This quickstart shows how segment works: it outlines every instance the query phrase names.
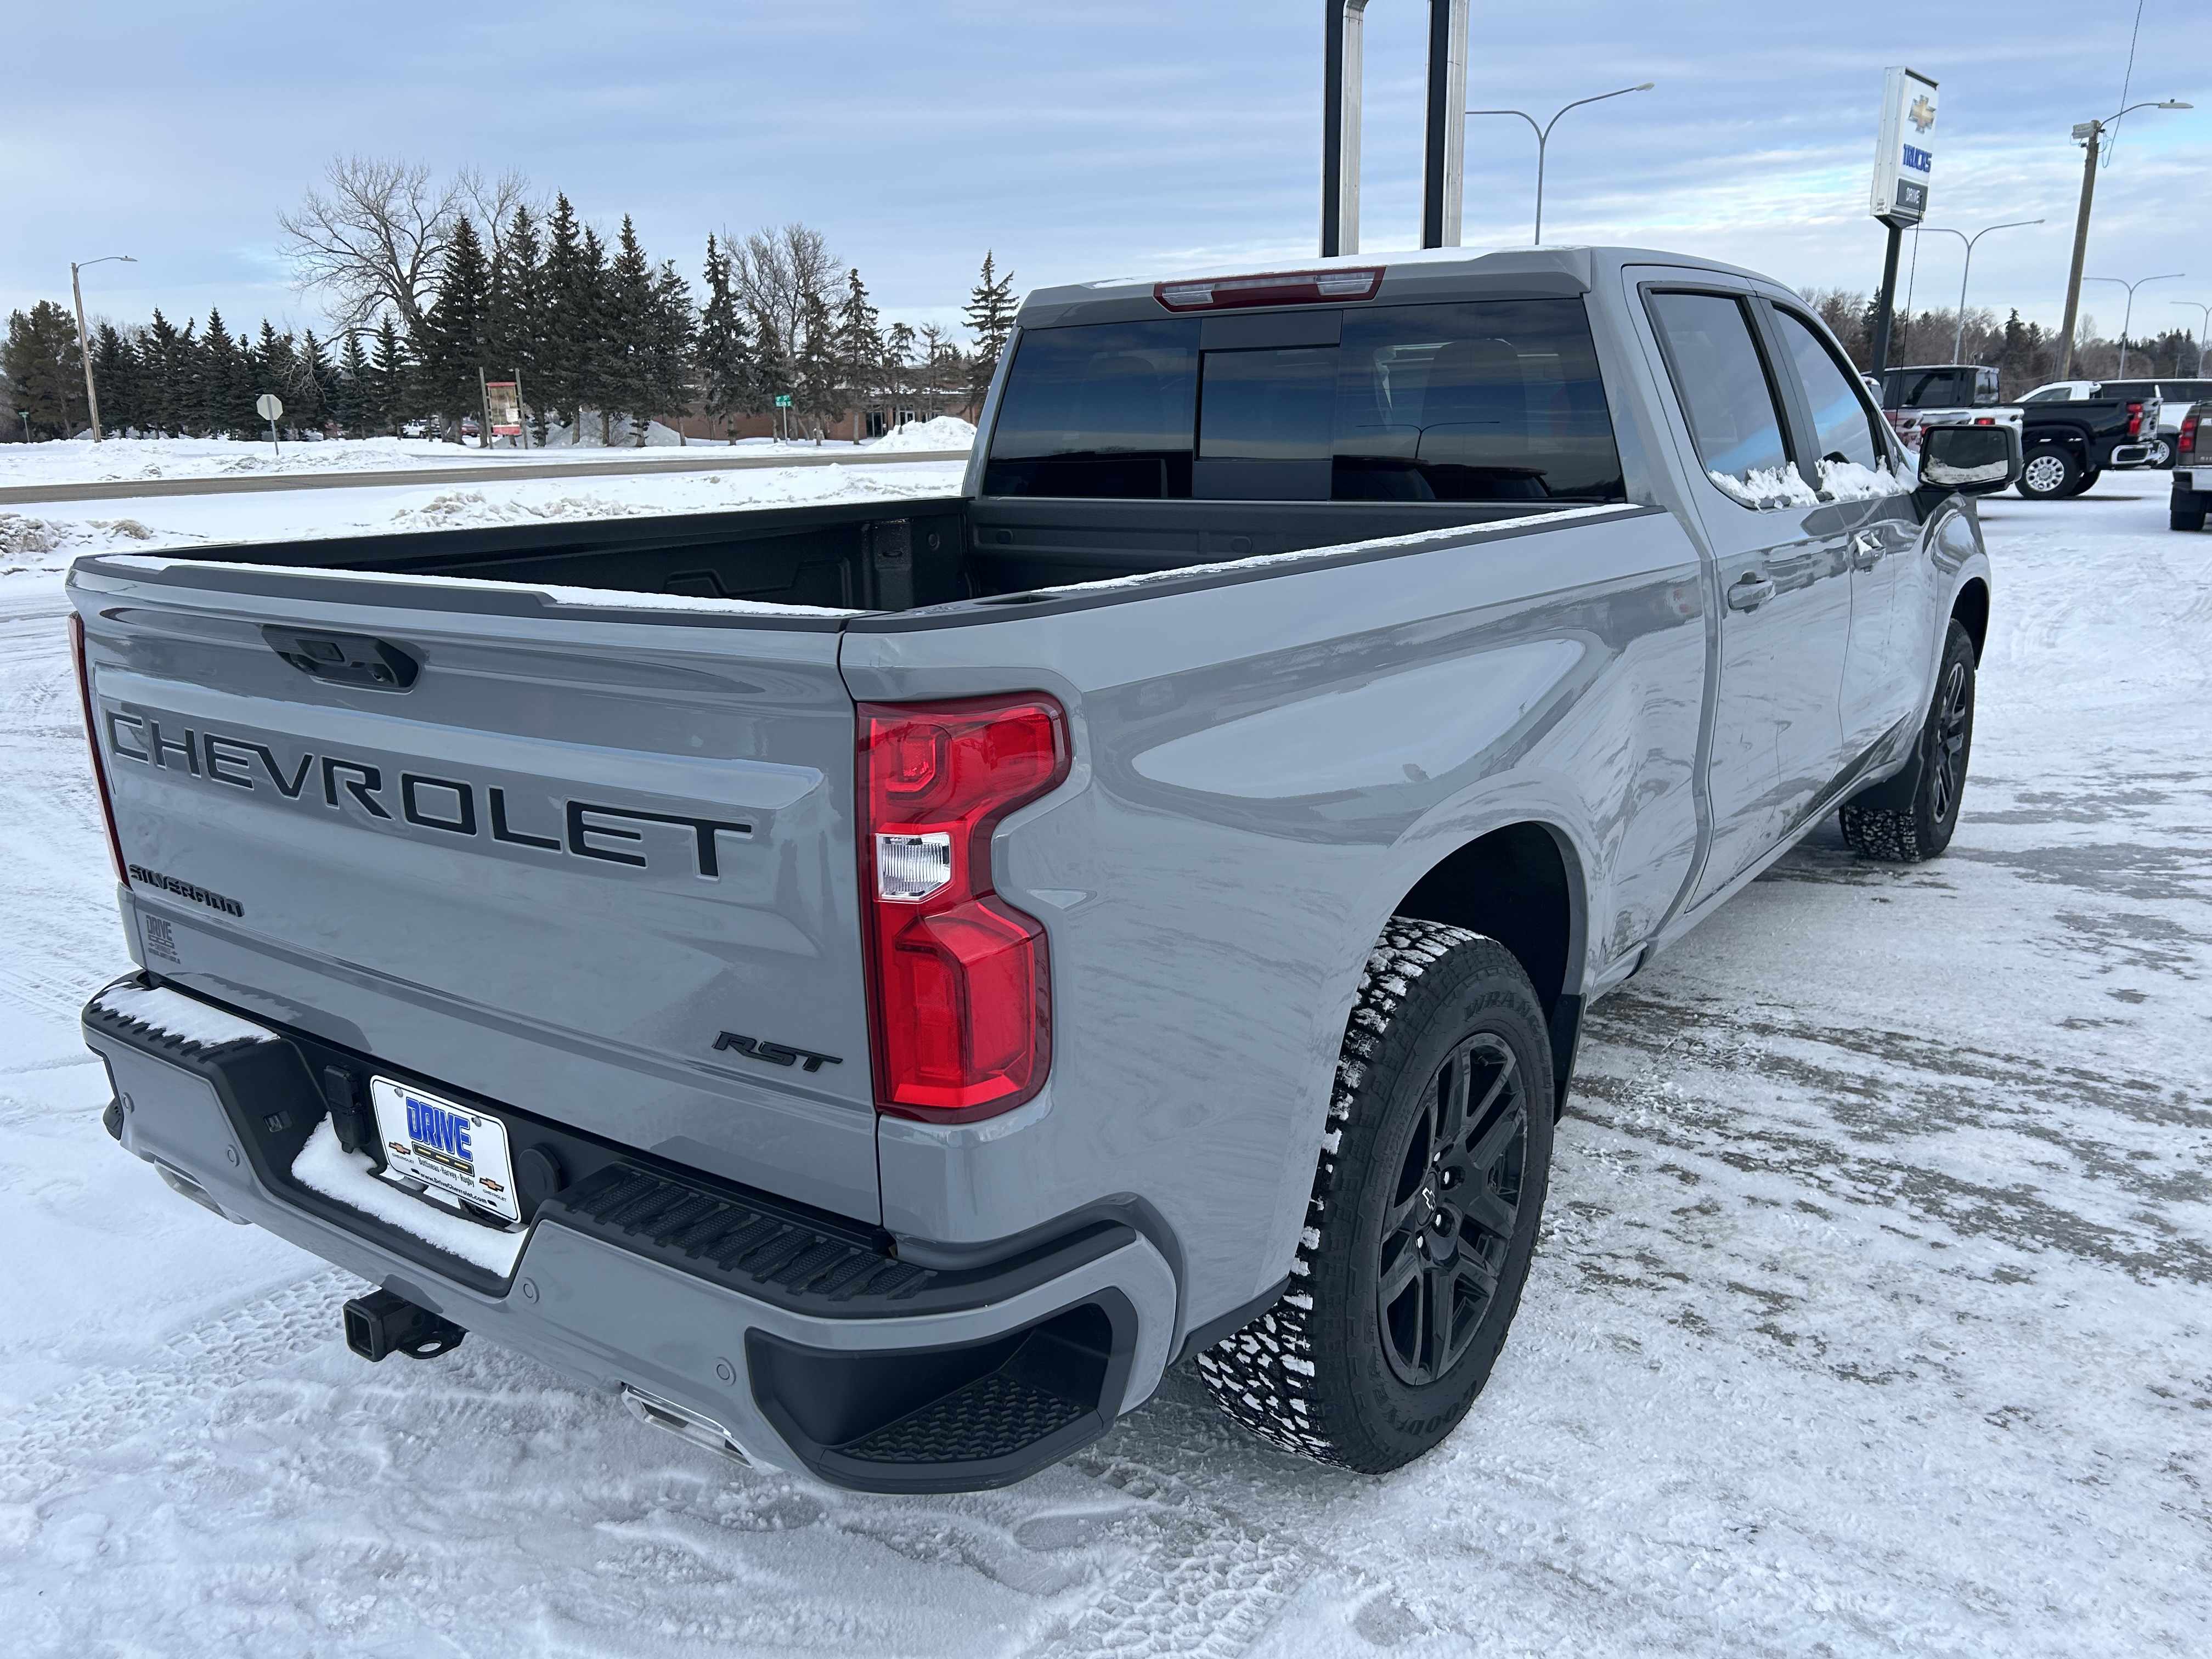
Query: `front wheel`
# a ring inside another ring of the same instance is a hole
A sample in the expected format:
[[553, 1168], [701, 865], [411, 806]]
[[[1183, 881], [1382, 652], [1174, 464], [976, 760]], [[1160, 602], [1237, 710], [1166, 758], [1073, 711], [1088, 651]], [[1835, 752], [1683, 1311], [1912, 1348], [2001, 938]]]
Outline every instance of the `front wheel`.
[[[1875, 786], [1841, 808], [1838, 822], [1845, 842], [1859, 855], [1886, 861], [1919, 862], [1944, 853], [1957, 826], [1970, 756], [1976, 690], [1976, 667], [1972, 640], [1955, 618], [1949, 623], [1935, 696], [1923, 727], [1915, 759], [1902, 778]], [[1900, 782], [1910, 789], [1909, 799], [1892, 805]]]
[[1273, 1310], [1196, 1358], [1220, 1409], [1260, 1437], [1288, 1450], [1365, 1473], [1395, 1469], [1435, 1447], [1464, 1416], [1493, 1370], [1528, 1274], [1547, 1188], [1554, 1118], [1550, 1046], [1543, 1008], [1521, 963], [1496, 940], [1444, 924], [1395, 917], [1370, 955], [1340, 1056], [1324, 1137], [1289, 1287]]
[[2085, 488], [2083, 468], [2063, 449], [2048, 447], [2034, 450], [2027, 459], [2015, 488], [2020, 495], [2030, 500], [2060, 500]]

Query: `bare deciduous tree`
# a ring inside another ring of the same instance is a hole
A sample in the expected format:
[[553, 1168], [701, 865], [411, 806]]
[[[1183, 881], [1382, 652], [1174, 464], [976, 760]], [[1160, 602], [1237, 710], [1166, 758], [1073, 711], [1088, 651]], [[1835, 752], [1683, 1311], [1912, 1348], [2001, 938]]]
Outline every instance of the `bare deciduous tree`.
[[776, 229], [757, 231], [742, 239], [725, 234], [731, 254], [732, 287], [747, 311], [773, 330], [775, 348], [787, 361], [796, 358], [803, 346], [804, 321], [810, 299], [829, 305], [841, 269], [820, 232], [796, 222]]
[[453, 225], [465, 212], [496, 234], [503, 234], [514, 208], [530, 199], [527, 180], [510, 169], [489, 181], [474, 169], [464, 169], [448, 181], [438, 180], [426, 164], [354, 155], [333, 159], [325, 171], [325, 189], [309, 190], [300, 208], [277, 215], [300, 287], [323, 289], [333, 298], [332, 318], [343, 331], [367, 326], [389, 307], [411, 331], [421, 325]]

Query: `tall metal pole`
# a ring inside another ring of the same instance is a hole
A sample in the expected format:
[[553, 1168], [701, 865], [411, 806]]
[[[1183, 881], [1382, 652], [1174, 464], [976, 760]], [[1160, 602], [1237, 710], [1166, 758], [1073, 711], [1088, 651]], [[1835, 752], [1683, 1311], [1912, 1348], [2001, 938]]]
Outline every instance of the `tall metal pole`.
[[1320, 252], [1324, 257], [1358, 253], [1359, 242], [1360, 154], [1364, 53], [1364, 13], [1369, 0], [1325, 0], [1325, 25], [1322, 192]]
[[2063, 345], [2057, 379], [2070, 380], [2087, 240], [2103, 124], [2094, 120], [2075, 128], [2076, 135], [2087, 137], [2083, 179], [2081, 191], [2062, 328]]
[[1469, 116], [1516, 115], [1528, 123], [1539, 143], [1533, 245], [1540, 246], [1547, 156], [1549, 134], [1561, 118], [1572, 109], [1632, 93], [1652, 89], [1656, 83], [1649, 82], [1636, 86], [1576, 100], [1563, 106], [1547, 122], [1540, 125], [1529, 112], [1517, 109], [1468, 110], [1465, 113]]
[[82, 298], [79, 263], [71, 262], [73, 294], [82, 368], [88, 398], [93, 439], [96, 445], [101, 441], [101, 430]]
[[1896, 281], [1903, 231], [1898, 224], [1889, 222], [1882, 279], [1877, 298], [1875, 335], [1870, 349], [1872, 372], [1879, 380], [1887, 369], [1893, 315]]
[[1463, 193], [1465, 104], [1468, 0], [1430, 0], [1421, 244], [1423, 247], [1456, 246], [1461, 241]]
[[2117, 283], [2127, 289], [2128, 295], [2120, 343], [2120, 358], [2116, 377], [2124, 377], [2127, 357], [2128, 336], [2131, 323], [2132, 299], [2136, 288], [2153, 281], [2178, 279], [2187, 273], [2167, 273], [2129, 282], [2124, 279], [2098, 277], [2086, 279]]

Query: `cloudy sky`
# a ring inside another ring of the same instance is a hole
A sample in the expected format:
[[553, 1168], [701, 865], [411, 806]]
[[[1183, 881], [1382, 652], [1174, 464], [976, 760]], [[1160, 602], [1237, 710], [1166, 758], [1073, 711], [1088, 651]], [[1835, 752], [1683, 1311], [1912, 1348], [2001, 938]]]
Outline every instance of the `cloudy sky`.
[[[987, 246], [1023, 287], [1173, 266], [1252, 267], [1312, 252], [1316, 238], [1322, 0], [843, 0], [843, 4], [678, 3], [382, 4], [0, 1], [10, 62], [0, 156], [0, 310], [68, 295], [68, 260], [127, 251], [139, 261], [88, 273], [87, 308], [123, 322], [221, 307], [232, 326], [322, 320], [317, 301], [291, 288], [274, 220], [340, 151], [522, 172], [605, 226], [632, 213], [649, 250], [696, 271], [705, 234], [802, 219], [823, 229], [893, 316], [951, 320]], [[1966, 227], [2044, 216], [2047, 225], [1990, 235], [1974, 257], [1973, 301], [2057, 320], [2081, 167], [2070, 126], [2120, 107], [2136, 0], [1863, 0], [1855, 6], [1474, 0], [1468, 103], [1535, 110], [1650, 78], [1657, 88], [1567, 116], [1551, 148], [1547, 228], [1551, 240], [1615, 240], [1717, 255], [1802, 286], [1873, 287], [1882, 240], [1865, 207], [1883, 66], [1905, 62], [1942, 82], [1932, 222]], [[2197, 110], [2131, 116], [2100, 181], [2087, 270], [2099, 276], [2196, 275], [2142, 289], [2136, 329], [2196, 318], [2169, 300], [2212, 300], [2212, 76], [2203, 0], [2145, 0], [2130, 99], [2188, 98]], [[1422, 0], [1372, 0], [1368, 16], [1364, 249], [1418, 242]], [[1465, 242], [1498, 246], [1528, 237], [1534, 142], [1521, 121], [1470, 123]], [[1922, 303], [1956, 296], [1959, 243], [1928, 237], [1916, 278]], [[2092, 285], [2085, 305], [2109, 332], [2119, 324], [2120, 290]]]

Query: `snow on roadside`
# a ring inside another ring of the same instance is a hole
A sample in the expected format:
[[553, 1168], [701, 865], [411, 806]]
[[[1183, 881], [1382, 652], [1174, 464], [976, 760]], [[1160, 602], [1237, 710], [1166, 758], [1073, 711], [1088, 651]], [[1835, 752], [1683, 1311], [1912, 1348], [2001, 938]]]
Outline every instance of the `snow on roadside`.
[[451, 529], [589, 519], [719, 512], [742, 508], [902, 500], [957, 493], [963, 474], [961, 463], [919, 462], [889, 465], [822, 466], [611, 477], [581, 482], [554, 478], [442, 487], [429, 484], [144, 498], [128, 501], [45, 503], [24, 512], [0, 509], [0, 564], [54, 570], [81, 553]]

